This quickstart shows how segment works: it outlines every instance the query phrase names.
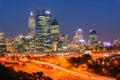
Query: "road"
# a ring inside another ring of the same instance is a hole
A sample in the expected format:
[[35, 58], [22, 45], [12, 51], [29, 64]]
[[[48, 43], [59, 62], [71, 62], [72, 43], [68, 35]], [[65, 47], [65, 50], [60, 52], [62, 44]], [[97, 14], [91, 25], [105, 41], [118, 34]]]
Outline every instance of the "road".
[[75, 72], [71, 70], [58, 66], [50, 63], [38, 61], [33, 60], [29, 60], [32, 62], [41, 64], [46, 65], [52, 66], [52, 67], [66, 72], [79, 76], [81, 79], [79, 79], [79, 80], [83, 79], [81, 80], [115, 80], [107, 77], [103, 77], [98, 75], [89, 74], [86, 74]]
[[[79, 73], [65, 68], [58, 66], [57, 65], [46, 62], [38, 61], [34, 60], [20, 59], [22, 61], [28, 61], [39, 64], [47, 65], [53, 67], [55, 69], [61, 70], [61, 71], [65, 72], [78, 76], [77, 79], [75, 77], [75, 80], [113, 80], [115, 80], [107, 77], [105, 77], [101, 76], [93, 74], [94, 73], [82, 73], [84, 72]], [[0, 61], [3, 61], [8, 62], [6, 61], [10, 62], [10, 60], [6, 60], [2, 59]], [[14, 61], [13, 60], [13, 62], [14, 62]], [[63, 72], [63, 74], [64, 74], [64, 73]], [[53, 73], [53, 75], [54, 75], [54, 74]]]

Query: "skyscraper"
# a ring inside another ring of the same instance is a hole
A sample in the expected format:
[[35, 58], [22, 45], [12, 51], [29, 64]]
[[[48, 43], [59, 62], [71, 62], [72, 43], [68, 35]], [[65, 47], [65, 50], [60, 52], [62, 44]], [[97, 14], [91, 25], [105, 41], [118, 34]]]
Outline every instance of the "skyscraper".
[[58, 41], [59, 35], [59, 25], [56, 19], [54, 19], [51, 25], [51, 37], [56, 41]]
[[11, 38], [6, 38], [5, 40], [5, 44], [7, 48], [8, 53], [9, 52], [13, 52], [11, 53], [15, 52], [15, 47], [16, 43], [15, 42], [15, 38], [13, 37], [9, 37]]
[[35, 20], [33, 12], [31, 10], [31, 12], [28, 18], [28, 35], [32, 37], [36, 36], [35, 35]]
[[51, 24], [51, 47], [52, 51], [56, 51], [58, 47], [57, 45], [58, 45], [59, 32], [59, 25], [56, 19], [55, 18]]
[[67, 50], [68, 40], [68, 35], [61, 35], [59, 36], [58, 45], [58, 51], [66, 51]]
[[4, 45], [4, 32], [0, 32], [0, 45]]
[[0, 32], [0, 53], [2, 53], [6, 52], [6, 48], [4, 36], [4, 32]]
[[82, 29], [78, 29], [76, 32], [75, 36], [73, 37], [73, 41], [74, 43], [78, 43], [82, 41], [83, 41], [83, 33]]
[[[50, 51], [50, 46], [51, 38], [50, 34], [51, 36], [50, 32], [51, 26], [51, 15], [50, 11], [44, 10], [41, 11], [41, 13], [39, 9], [36, 17], [36, 35], [38, 43], [37, 45], [40, 44], [39, 47], [40, 48], [42, 48], [39, 50], [43, 49], [43, 51], [48, 52], [46, 51]], [[41, 42], [39, 44], [39, 41], [43, 41]]]
[[97, 34], [95, 30], [90, 30], [88, 43], [90, 44], [88, 45], [94, 46], [98, 44]]

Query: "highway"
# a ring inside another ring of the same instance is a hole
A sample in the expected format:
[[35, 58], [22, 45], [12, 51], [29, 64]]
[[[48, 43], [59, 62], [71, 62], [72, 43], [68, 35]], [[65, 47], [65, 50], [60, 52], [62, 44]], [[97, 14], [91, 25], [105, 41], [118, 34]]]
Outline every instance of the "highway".
[[82, 73], [75, 72], [71, 70], [58, 66], [50, 63], [38, 61], [32, 60], [28, 60], [32, 62], [41, 64], [51, 66], [52, 67], [66, 72], [79, 76], [81, 78], [78, 80], [82, 80], [80, 79], [85, 80], [115, 80], [107, 77], [103, 77], [98, 75], [88, 74], [84, 74], [81, 72]]
[[[52, 67], [53, 69], [57, 69], [63, 71], [63, 75], [65, 71], [66, 72], [77, 76], [79, 77], [75, 78], [75, 80], [114, 80], [116, 79], [111, 79], [111, 78], [97, 75], [93, 73], [89, 73], [89, 72], [84, 73], [84, 71], [81, 71], [81, 73], [76, 72], [69, 69], [64, 68], [57, 65], [46, 62], [33, 60], [21, 59], [19, 60], [22, 61], [29, 61], [35, 63], [44, 65]], [[7, 61], [10, 62], [10, 60], [6, 60], [2, 59], [0, 61], [5, 61], [3, 62]], [[99, 56], [100, 57], [104, 56], [102, 55], [104, 54], [100, 55]], [[99, 55], [94, 55], [94, 57], [95, 57]], [[13, 60], [13, 62], [14, 62], [14, 61]], [[54, 75], [54, 74], [53, 73], [53, 75]]]

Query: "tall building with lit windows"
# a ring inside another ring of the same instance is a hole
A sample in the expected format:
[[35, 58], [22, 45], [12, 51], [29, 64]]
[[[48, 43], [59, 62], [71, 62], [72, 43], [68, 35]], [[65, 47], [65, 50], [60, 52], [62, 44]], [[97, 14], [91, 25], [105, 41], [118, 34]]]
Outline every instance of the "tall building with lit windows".
[[36, 45], [37, 49], [38, 50], [47, 52], [51, 50], [50, 48], [51, 46], [50, 45], [51, 39], [51, 35], [50, 37], [51, 33], [50, 31], [51, 27], [51, 15], [50, 11], [46, 10], [38, 10], [38, 12], [36, 18], [36, 43], [37, 47]]
[[0, 45], [4, 45], [4, 32], [0, 32]]
[[29, 16], [28, 19], [28, 36], [34, 37], [35, 35], [35, 20], [33, 12], [31, 11]]
[[56, 19], [55, 18], [51, 24], [51, 50], [53, 51], [57, 51], [58, 46], [56, 45], [58, 45], [59, 33], [59, 25]]
[[74, 37], [73, 38], [73, 43], [77, 43], [84, 42], [83, 37], [83, 30], [82, 29], [78, 29], [76, 32]]
[[6, 52], [6, 47], [5, 43], [4, 32], [0, 32], [0, 53], [2, 53]]
[[56, 19], [55, 18], [51, 24], [51, 37], [56, 41], [58, 41], [59, 35], [59, 25]]
[[92, 46], [96, 46], [98, 44], [98, 40], [96, 31], [93, 29], [94, 30], [90, 30], [89, 37], [88, 44]]
[[5, 40], [5, 44], [7, 48], [7, 52], [11, 52], [14, 53], [15, 51], [15, 47], [16, 43], [15, 42], [15, 38], [13, 37], [9, 37], [11, 38], [6, 38]]
[[120, 46], [120, 38], [116, 38], [118, 39], [114, 40], [114, 45], [118, 47]]

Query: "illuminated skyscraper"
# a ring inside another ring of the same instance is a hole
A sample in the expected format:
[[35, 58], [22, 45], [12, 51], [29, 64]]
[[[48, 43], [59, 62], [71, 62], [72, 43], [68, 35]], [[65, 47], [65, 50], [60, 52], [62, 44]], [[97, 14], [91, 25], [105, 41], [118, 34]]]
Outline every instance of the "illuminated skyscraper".
[[59, 25], [56, 19], [55, 18], [51, 25], [51, 37], [56, 41], [58, 41], [59, 35]]
[[54, 19], [51, 25], [51, 47], [52, 51], [56, 51], [58, 47], [57, 45], [58, 45], [59, 32], [59, 25], [56, 19]]
[[4, 36], [4, 32], [0, 32], [0, 53], [2, 53], [6, 52], [6, 48]]
[[58, 51], [66, 51], [68, 48], [68, 35], [61, 35], [59, 36], [58, 47]]
[[[46, 51], [50, 51], [50, 46], [51, 38], [50, 34], [51, 35], [50, 31], [51, 27], [51, 15], [50, 11], [44, 10], [40, 12], [40, 11], [39, 9], [36, 17], [36, 36], [37, 38], [36, 39], [38, 42], [37, 44], [36, 42], [37, 45], [40, 44], [39, 47], [37, 46], [39, 48], [41, 48], [36, 50], [42, 50], [43, 48], [43, 51], [48, 52]], [[40, 42], [38, 41], [43, 41], [41, 42], [39, 43]]]
[[120, 46], [120, 38], [116, 38], [118, 39], [114, 40], [114, 45], [118, 47]]
[[0, 32], [0, 45], [4, 45], [4, 32]]
[[95, 30], [90, 30], [88, 43], [90, 44], [88, 45], [93, 45], [94, 46], [98, 44], [97, 34]]
[[35, 20], [33, 12], [31, 10], [31, 12], [28, 19], [28, 35], [32, 37], [36, 36], [35, 35]]
[[78, 29], [76, 32], [75, 36], [73, 38], [73, 42], [76, 43], [81, 43], [79, 42], [84, 41], [83, 38], [83, 33], [82, 29]]
[[6, 38], [5, 40], [5, 44], [7, 48], [8, 53], [9, 52], [13, 52], [11, 53], [15, 52], [15, 47], [16, 43], [15, 42], [15, 38], [13, 37], [9, 37], [11, 38]]

